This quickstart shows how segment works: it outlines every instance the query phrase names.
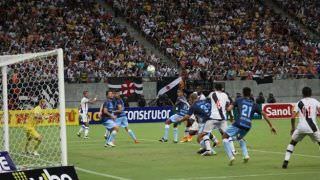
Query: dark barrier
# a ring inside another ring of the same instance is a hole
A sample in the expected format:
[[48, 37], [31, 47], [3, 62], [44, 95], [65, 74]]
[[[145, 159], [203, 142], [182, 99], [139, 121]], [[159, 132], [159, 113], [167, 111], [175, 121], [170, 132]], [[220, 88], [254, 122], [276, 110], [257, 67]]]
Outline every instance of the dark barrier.
[[13, 171], [17, 170], [16, 169], [16, 167], [11, 158], [8, 152], [6, 151], [0, 151], [0, 173], [8, 172]]
[[[155, 122], [163, 122], [170, 117], [170, 116], [172, 112], [172, 108], [171, 106], [168, 106], [164, 107], [134, 107], [126, 108], [125, 111], [127, 115], [129, 123], [136, 123]], [[91, 108], [90, 107], [88, 115], [89, 113], [90, 124], [101, 124], [101, 122], [99, 118], [98, 119], [99, 109], [97, 108]]]
[[54, 180], [78, 180], [78, 177], [75, 170], [73, 166], [63, 166], [61, 167], [54, 167], [41, 169], [37, 169], [21, 171], [8, 172], [4, 173], [0, 173], [0, 179], [7, 180], [24, 180], [35, 179]]

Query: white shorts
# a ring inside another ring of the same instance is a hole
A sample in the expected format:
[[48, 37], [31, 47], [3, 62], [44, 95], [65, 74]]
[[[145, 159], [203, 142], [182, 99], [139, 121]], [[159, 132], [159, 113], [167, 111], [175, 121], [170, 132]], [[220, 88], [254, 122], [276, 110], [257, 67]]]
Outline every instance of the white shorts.
[[199, 127], [199, 125], [195, 120], [190, 128], [190, 130], [194, 131], [198, 131]]
[[302, 132], [297, 129], [296, 129], [292, 135], [292, 140], [296, 142], [298, 142], [302, 140], [306, 135], [310, 137], [312, 141], [316, 142], [320, 142], [320, 132], [319, 130], [313, 133], [308, 133]]
[[81, 118], [81, 122], [86, 123], [88, 122], [88, 115], [86, 114], [80, 114]]
[[226, 131], [227, 127], [227, 121], [225, 120], [220, 121], [216, 120], [210, 120], [206, 121], [203, 132], [206, 133], [210, 133], [213, 132], [211, 131], [215, 129], [222, 130], [224, 132]]

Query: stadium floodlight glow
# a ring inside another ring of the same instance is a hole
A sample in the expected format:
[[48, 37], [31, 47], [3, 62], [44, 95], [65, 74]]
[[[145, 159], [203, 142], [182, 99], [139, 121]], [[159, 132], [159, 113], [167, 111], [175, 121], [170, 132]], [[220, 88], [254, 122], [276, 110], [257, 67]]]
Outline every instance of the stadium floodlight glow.
[[[0, 137], [3, 141], [0, 145], [0, 150], [5, 150], [9, 152], [16, 165], [21, 168], [30, 168], [67, 165], [67, 150], [66, 133], [65, 110], [64, 76], [63, 53], [62, 48], [50, 51], [37, 53], [31, 53], [15, 55], [8, 55], [0, 56], [1, 77], [2, 81], [0, 85], [0, 117], [2, 128], [0, 128]], [[40, 100], [44, 101], [44, 105], [41, 110], [36, 112], [34, 108], [39, 105]], [[39, 141], [40, 146], [33, 145]]]

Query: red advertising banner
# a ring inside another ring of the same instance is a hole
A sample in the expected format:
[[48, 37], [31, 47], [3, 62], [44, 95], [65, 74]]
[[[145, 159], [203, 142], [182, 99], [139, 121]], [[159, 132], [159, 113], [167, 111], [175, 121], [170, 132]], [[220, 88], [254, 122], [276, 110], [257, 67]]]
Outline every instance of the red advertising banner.
[[[280, 119], [291, 118], [292, 114], [292, 109], [294, 108], [295, 104], [296, 103], [275, 103], [271, 104], [263, 104], [262, 107], [262, 111], [266, 112], [269, 118], [278, 118]], [[318, 116], [320, 116], [320, 112], [318, 112]]]

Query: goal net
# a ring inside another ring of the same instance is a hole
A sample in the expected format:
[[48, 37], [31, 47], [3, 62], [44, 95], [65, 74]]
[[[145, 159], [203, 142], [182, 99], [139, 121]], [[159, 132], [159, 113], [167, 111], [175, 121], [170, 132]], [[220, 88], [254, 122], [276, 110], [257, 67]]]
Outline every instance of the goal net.
[[61, 49], [57, 49], [52, 51], [17, 55], [12, 55], [0, 56], [1, 79], [0, 90], [0, 104], [1, 132], [0, 138], [3, 141], [0, 146], [0, 150], [8, 151], [14, 162], [18, 168], [30, 168], [54, 166], [67, 165], [66, 140], [65, 109], [63, 63], [63, 53]]

